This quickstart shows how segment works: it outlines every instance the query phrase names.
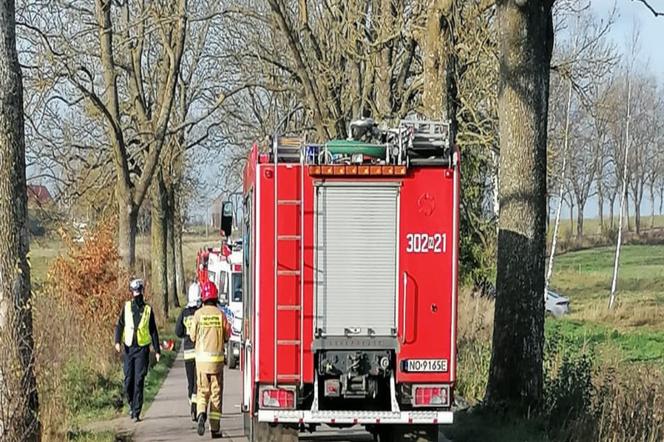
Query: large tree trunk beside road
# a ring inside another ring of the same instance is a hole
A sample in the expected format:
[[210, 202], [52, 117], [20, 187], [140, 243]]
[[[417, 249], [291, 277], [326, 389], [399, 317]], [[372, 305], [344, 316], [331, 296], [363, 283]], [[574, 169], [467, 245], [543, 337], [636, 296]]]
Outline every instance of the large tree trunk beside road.
[[500, 54], [499, 114], [500, 124], [500, 210], [498, 243], [495, 318], [492, 355], [486, 397], [489, 406], [508, 404], [522, 411], [541, 402], [543, 384], [544, 305], [546, 236], [547, 122], [550, 61], [553, 43], [552, 1], [498, 0], [497, 5], [497, 28]]
[[161, 170], [159, 170], [153, 180], [151, 192], [151, 270], [152, 292], [155, 296], [160, 296], [163, 304], [162, 306], [164, 317], [167, 318], [169, 311], [169, 303], [167, 273], [167, 226], [166, 219], [167, 213], [166, 209], [167, 201], [167, 197], [165, 189]]
[[38, 399], [34, 369], [34, 349], [32, 319], [30, 271], [27, 258], [29, 247], [27, 207], [26, 172], [22, 77], [16, 49], [15, 22], [15, 8], [13, 0], [8, 0], [0, 2], [0, 243], [2, 247], [0, 251], [0, 440], [10, 442], [39, 441]]
[[183, 213], [181, 205], [181, 196], [180, 192], [176, 192], [175, 217], [175, 248], [176, 270], [176, 285], [178, 292], [182, 294], [186, 297], [186, 278], [183, 251]]
[[131, 200], [128, 201], [121, 197], [121, 192], [117, 192], [118, 199], [119, 219], [119, 225], [118, 248], [119, 253], [122, 258], [125, 268], [129, 270], [133, 270], [135, 265], [136, 243], [138, 216], [138, 210]]
[[176, 282], [176, 263], [175, 240], [175, 209], [174, 205], [175, 201], [174, 193], [172, 185], [167, 188], [167, 215], [166, 219], [167, 229], [167, 273], [168, 291], [172, 299], [173, 305], [174, 307], [179, 308], [180, 306], [179, 295]]

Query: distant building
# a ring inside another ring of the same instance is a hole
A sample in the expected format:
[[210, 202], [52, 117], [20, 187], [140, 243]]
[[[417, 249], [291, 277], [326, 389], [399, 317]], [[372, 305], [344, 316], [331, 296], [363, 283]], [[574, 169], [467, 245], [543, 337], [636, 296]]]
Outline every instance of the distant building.
[[44, 206], [53, 203], [53, 199], [47, 187], [43, 185], [28, 185], [27, 190], [28, 204], [33, 205]]

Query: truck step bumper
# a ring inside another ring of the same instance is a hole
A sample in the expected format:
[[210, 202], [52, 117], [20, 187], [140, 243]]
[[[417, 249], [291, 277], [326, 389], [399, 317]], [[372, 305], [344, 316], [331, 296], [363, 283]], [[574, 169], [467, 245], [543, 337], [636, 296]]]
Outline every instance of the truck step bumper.
[[280, 423], [323, 424], [333, 425], [338, 424], [373, 425], [378, 424], [453, 424], [453, 412], [449, 411], [404, 411], [400, 412], [380, 411], [357, 411], [353, 410], [345, 411], [315, 411], [293, 410], [258, 410], [258, 418], [259, 422]]

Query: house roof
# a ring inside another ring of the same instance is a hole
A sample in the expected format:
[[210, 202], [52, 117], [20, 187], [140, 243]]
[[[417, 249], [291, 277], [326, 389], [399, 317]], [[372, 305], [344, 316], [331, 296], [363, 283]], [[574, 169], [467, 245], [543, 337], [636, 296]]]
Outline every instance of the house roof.
[[43, 204], [52, 202], [52, 197], [47, 187], [42, 185], [28, 185], [27, 188], [28, 200], [31, 201], [36, 202], [39, 204]]

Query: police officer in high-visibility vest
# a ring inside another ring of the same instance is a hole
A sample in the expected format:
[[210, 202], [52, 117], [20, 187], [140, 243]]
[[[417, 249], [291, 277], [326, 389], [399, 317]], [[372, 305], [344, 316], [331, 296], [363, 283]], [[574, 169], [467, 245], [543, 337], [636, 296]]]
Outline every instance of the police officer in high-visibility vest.
[[156, 354], [156, 359], [159, 363], [160, 355], [159, 338], [153, 311], [151, 307], [144, 301], [144, 282], [140, 279], [135, 279], [130, 282], [129, 288], [133, 296], [132, 300], [126, 302], [119, 316], [115, 332], [115, 350], [120, 353], [122, 342], [124, 349], [124, 371], [125, 379], [124, 386], [129, 405], [130, 416], [135, 422], [139, 422], [143, 403], [144, 380], [147, 374], [149, 362], [149, 348], [151, 343]]
[[197, 375], [197, 390], [198, 434], [202, 436], [205, 432], [205, 422], [209, 416], [211, 433], [213, 438], [221, 437], [220, 421], [222, 410], [224, 356], [225, 344], [229, 337], [229, 328], [227, 320], [223, 312], [217, 307], [218, 293], [216, 285], [210, 281], [205, 281], [201, 286], [201, 298], [203, 305], [194, 315], [190, 332], [190, 338], [195, 344], [195, 355]]
[[201, 307], [201, 298], [199, 283], [195, 282], [190, 285], [188, 292], [188, 304], [182, 311], [177, 320], [175, 328], [176, 335], [183, 339], [183, 344], [185, 368], [188, 384], [188, 398], [191, 410], [192, 420], [197, 421], [196, 404], [196, 368], [194, 344], [189, 337], [189, 333], [195, 312]]

